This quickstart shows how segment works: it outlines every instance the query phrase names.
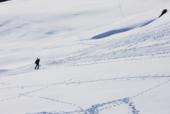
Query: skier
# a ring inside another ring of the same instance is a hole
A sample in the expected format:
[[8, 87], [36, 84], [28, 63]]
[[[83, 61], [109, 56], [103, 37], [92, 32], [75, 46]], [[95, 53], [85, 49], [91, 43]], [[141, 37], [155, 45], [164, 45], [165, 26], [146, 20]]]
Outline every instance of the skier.
[[35, 70], [38, 69], [39, 69], [40, 64], [39, 66], [40, 60], [37, 56], [36, 62], [35, 60], [36, 67], [35, 65]]
[[159, 17], [159, 18], [163, 16], [164, 14], [168, 12], [168, 10], [166, 9], [164, 9]]

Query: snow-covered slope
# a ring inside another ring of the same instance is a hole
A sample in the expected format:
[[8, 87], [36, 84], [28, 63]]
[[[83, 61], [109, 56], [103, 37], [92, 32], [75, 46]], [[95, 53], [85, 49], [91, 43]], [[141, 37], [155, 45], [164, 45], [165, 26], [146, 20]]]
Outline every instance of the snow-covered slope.
[[[11, 0], [11, 1], [0, 3], [0, 78], [0, 113], [5, 114], [111, 114], [115, 113], [120, 114], [170, 114], [169, 104], [170, 106], [170, 92], [168, 92], [170, 85], [170, 29], [170, 13], [168, 12], [160, 18], [158, 18], [164, 8], [169, 8], [170, 4], [170, 0], [79, 0]], [[37, 57], [41, 57], [41, 65], [40, 70], [34, 71], [34, 61]]]

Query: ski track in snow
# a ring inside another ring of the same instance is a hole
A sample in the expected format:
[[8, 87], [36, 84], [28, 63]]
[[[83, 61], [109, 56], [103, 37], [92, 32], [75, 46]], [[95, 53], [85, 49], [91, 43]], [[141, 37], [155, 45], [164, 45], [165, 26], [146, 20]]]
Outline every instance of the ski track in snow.
[[[51, 98], [39, 96], [33, 96], [29, 94], [36, 92], [41, 91], [50, 87], [62, 84], [77, 84], [92, 83], [100, 81], [116, 80], [123, 79], [138, 79], [161, 78], [170, 78], [170, 76], [161, 76], [157, 77], [153, 76], [147, 77], [149, 76], [145, 76], [140, 78], [138, 77], [129, 77], [123, 78], [125, 77], [120, 78], [110, 79], [95, 80], [84, 82], [83, 81], [77, 82], [66, 82], [54, 83], [38, 89], [22, 93], [19, 93], [18, 96], [14, 96], [3, 99], [0, 99], [0, 102], [2, 102], [17, 99], [23, 97], [34, 97], [49, 101], [53, 102], [60, 103], [67, 105], [71, 105], [81, 110], [77, 110], [69, 112], [45, 112], [31, 113], [34, 114], [100, 114], [101, 111], [116, 107], [121, 107], [121, 105], [125, 104], [128, 108], [131, 113], [132, 114], [140, 114], [140, 112], [136, 107], [135, 103], [132, 100], [136, 98], [137, 97], [141, 96], [146, 93], [150, 92], [154, 89], [159, 88], [159, 87], [164, 85], [170, 82], [170, 79], [167, 80], [154, 86], [140, 92], [133, 96], [116, 100], [111, 101], [104, 103], [95, 104], [86, 109], [84, 109], [76, 104], [71, 103], [59, 100], [58, 100]], [[29, 113], [27, 114], [32, 114], [30, 113]]]
[[[140, 114], [140, 110], [138, 109], [137, 108], [137, 107], [133, 101], [133, 99], [135, 99], [137, 97], [141, 96], [146, 93], [151, 92], [153, 90], [170, 82], [170, 80], [167, 80], [163, 82], [147, 89], [133, 96], [124, 98], [111, 101], [103, 103], [101, 103], [93, 105], [86, 109], [77, 110], [69, 112], [46, 112], [30, 113], [27, 114], [100, 114], [101, 111], [106, 110], [111, 108], [120, 107], [124, 104], [128, 107], [129, 111], [128, 110], [127, 114], [131, 113], [129, 114]], [[53, 99], [51, 99], [54, 103], [56, 101]], [[48, 100], [49, 100], [49, 98], [44, 98]], [[74, 104], [69, 104], [72, 105], [76, 105]]]
[[[27, 114], [100, 114], [101, 111], [106, 110], [111, 108], [120, 107], [122, 106], [120, 105], [126, 105], [129, 110], [130, 113], [133, 114], [139, 114], [140, 111], [137, 109], [134, 103], [131, 98], [124, 98], [116, 100], [115, 100], [103, 103], [101, 103], [93, 105], [86, 109], [75, 110], [70, 112], [46, 112], [30, 113]], [[71, 104], [69, 105], [73, 105], [75, 104]], [[49, 100], [48, 98], [45, 99]], [[55, 102], [54, 98], [53, 101]]]
[[126, 80], [124, 81], [129, 80], [154, 80], [165, 79], [169, 79], [170, 77], [170, 76], [161, 76], [159, 75], [155, 76], [157, 75], [152, 76], [146, 75], [148, 76], [136, 76], [124, 77], [120, 77], [110, 78], [102, 79], [86, 80], [67, 80], [59, 82], [52, 83], [48, 84], [30, 85], [22, 85], [10, 86], [10, 84], [5, 84], [5, 82], [0, 83], [3, 86], [3, 85], [8, 87], [2, 87], [1, 86], [0, 90], [3, 89], [17, 89], [15, 88], [21, 89], [26, 88], [39, 87], [41, 88], [37, 89], [27, 92], [28, 93], [32, 93], [37, 92], [51, 87], [53, 86], [66, 85], [70, 86], [68, 85], [77, 85], [86, 84], [91, 83], [89, 84], [104, 82], [109, 82], [109, 81], [111, 82], [121, 80], [121, 81]]

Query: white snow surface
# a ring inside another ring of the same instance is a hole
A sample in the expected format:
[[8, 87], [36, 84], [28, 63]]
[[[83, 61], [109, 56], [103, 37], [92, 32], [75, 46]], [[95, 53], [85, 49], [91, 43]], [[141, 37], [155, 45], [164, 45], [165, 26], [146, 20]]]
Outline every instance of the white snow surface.
[[[0, 91], [0, 114], [170, 114], [170, 31], [170, 13], [168, 12], [160, 18], [158, 18], [164, 8], [169, 10], [170, 0], [12, 0], [6, 2], [0, 3]], [[40, 70], [34, 70], [36, 56], [41, 58], [41, 63]]]

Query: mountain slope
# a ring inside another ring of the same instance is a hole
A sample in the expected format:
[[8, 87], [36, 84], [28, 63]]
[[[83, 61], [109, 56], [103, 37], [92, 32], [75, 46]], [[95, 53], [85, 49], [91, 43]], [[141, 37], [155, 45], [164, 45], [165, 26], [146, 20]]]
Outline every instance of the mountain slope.
[[[168, 92], [170, 83], [170, 63], [170, 14], [169, 12], [160, 18], [158, 18], [162, 10], [170, 5], [169, 0], [114, 0], [69, 0], [71, 1], [63, 0], [11, 0], [11, 1], [0, 3], [0, 55], [0, 112], [4, 114], [111, 114], [115, 113], [124, 114], [169, 114], [169, 100], [170, 92]], [[34, 59], [39, 56], [41, 60], [40, 70], [34, 70]]]

